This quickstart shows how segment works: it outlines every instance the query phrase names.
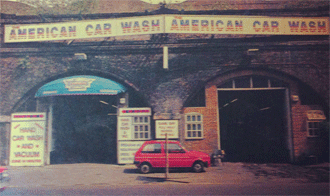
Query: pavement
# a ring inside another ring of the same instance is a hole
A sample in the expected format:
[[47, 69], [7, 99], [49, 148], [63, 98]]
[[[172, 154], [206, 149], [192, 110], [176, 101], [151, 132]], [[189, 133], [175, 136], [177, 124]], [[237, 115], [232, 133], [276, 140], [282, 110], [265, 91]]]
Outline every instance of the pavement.
[[100, 164], [89, 163], [71, 164], [65, 164], [51, 165], [40, 167], [8, 167], [11, 180], [8, 187], [39, 187], [84, 186], [99, 186], [122, 185], [166, 184], [239, 184], [281, 183], [329, 183], [329, 163], [311, 166], [299, 166], [288, 164], [260, 164], [238, 163], [230, 163], [226, 162], [219, 165], [207, 168], [205, 172], [199, 173], [194, 173], [188, 170], [171, 170], [166, 180], [165, 175], [162, 171], [158, 171], [148, 174], [141, 174], [134, 165], [122, 165]]

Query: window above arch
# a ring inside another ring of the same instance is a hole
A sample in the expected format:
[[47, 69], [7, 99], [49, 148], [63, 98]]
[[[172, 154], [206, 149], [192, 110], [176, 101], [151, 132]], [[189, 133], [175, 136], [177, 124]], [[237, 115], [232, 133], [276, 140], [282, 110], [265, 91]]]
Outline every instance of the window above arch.
[[275, 89], [279, 88], [281, 89], [286, 87], [287, 85], [283, 82], [279, 80], [276, 79], [263, 76], [246, 76], [237, 78], [228, 81], [219, 86], [218, 85], [218, 89], [225, 89], [223, 90], [230, 89]]

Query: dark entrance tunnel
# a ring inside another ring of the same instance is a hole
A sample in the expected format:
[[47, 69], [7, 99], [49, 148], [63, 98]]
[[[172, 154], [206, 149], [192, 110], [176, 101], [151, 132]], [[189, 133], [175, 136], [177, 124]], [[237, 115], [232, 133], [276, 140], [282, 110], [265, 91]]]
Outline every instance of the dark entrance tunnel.
[[117, 96], [64, 96], [62, 97], [54, 97], [53, 106], [53, 145], [51, 153], [51, 164], [76, 163], [116, 163], [116, 110], [112, 105], [116, 105]]
[[285, 90], [250, 90], [248, 91], [219, 91], [218, 95], [220, 120], [221, 147], [226, 153], [226, 157], [227, 161], [236, 162], [254, 162], [258, 163], [279, 162], [289, 162], [289, 151], [286, 144], [286, 133], [287, 133], [285, 113]]

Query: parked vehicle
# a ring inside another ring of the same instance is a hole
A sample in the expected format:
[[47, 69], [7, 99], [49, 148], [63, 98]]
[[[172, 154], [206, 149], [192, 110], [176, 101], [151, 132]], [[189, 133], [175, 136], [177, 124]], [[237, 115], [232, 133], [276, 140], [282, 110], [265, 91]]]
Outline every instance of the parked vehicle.
[[7, 172], [7, 168], [3, 167], [0, 166], [0, 192], [2, 192], [8, 185], [10, 178], [9, 179], [9, 174]]
[[[206, 167], [210, 166], [210, 156], [206, 153], [195, 151], [189, 151], [184, 148], [178, 141], [168, 141], [168, 154], [169, 168], [191, 168], [195, 172], [202, 172]], [[152, 169], [157, 168], [165, 168], [166, 164], [165, 157], [165, 141], [160, 141], [152, 140], [150, 141], [146, 141], [139, 149], [135, 154], [134, 163], [140, 171], [140, 172], [145, 174], [151, 172]]]

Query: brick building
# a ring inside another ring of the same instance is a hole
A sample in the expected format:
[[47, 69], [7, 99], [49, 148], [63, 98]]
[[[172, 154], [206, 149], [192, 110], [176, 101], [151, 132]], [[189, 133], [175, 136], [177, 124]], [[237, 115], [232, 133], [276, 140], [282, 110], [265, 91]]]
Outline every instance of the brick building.
[[329, 1], [263, 1], [259, 0], [207, 1], [188, 0], [175, 4], [162, 5], [130, 0], [120, 4], [113, 1], [93, 0], [83, 7], [53, 6], [47, 12], [30, 2], [20, 2], [2, 1], [1, 30], [0, 148], [1, 165], [38, 165], [74, 162], [130, 163], [135, 149], [146, 139], [164, 139], [164, 133], [168, 133], [171, 139], [179, 140], [189, 149], [211, 153], [218, 148], [226, 151], [228, 161], [275, 162], [325, 161], [328, 157], [328, 134], [327, 125], [329, 102]]

